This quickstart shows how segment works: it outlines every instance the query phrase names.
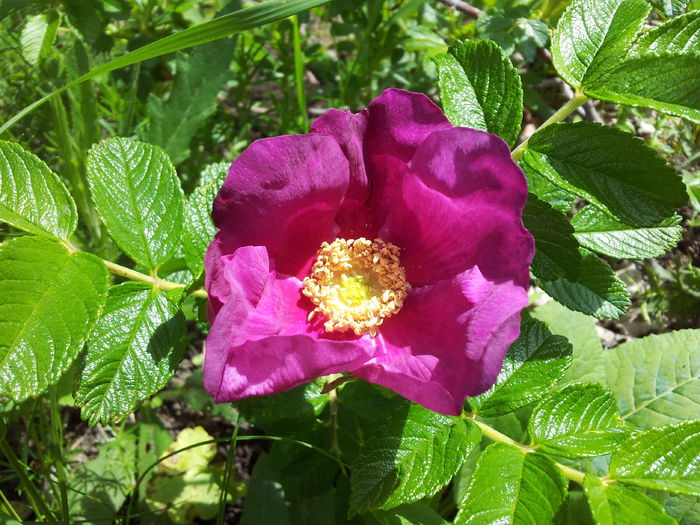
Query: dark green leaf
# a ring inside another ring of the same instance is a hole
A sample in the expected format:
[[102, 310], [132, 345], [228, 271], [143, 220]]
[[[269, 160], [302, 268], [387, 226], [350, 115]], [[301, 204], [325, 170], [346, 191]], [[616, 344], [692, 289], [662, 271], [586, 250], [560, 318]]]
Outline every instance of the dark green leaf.
[[573, 280], [564, 277], [553, 281], [543, 281], [539, 283], [543, 290], [559, 302], [573, 310], [598, 317], [607, 317], [615, 319], [622, 315], [631, 304], [629, 292], [624, 284], [614, 273], [611, 267], [594, 254], [581, 248], [582, 260], [579, 279]]
[[700, 496], [695, 496], [654, 491], [649, 491], [648, 494], [656, 501], [662, 504], [666, 512], [672, 517], [678, 521], [679, 525], [697, 525], [700, 521]]
[[629, 431], [625, 429], [614, 398], [611, 393], [598, 384], [589, 383], [570, 385], [545, 397], [537, 406], [530, 417], [529, 428], [530, 435], [537, 447], [547, 453], [570, 458], [605, 455], [612, 452], [627, 438]]
[[575, 237], [581, 245], [593, 251], [615, 258], [646, 259], [660, 256], [675, 247], [682, 237], [681, 218], [678, 214], [668, 218], [653, 226], [637, 228], [624, 224], [591, 206], [586, 206], [572, 218], [571, 223], [575, 230]]
[[27, 236], [13, 239], [0, 246], [0, 398], [22, 401], [27, 398], [37, 396], [56, 383], [73, 362], [93, 328], [105, 301], [108, 283], [108, 276], [105, 266], [98, 258], [86, 253], [70, 253], [63, 247], [44, 238]]
[[469, 404], [473, 410], [484, 416], [494, 416], [506, 414], [531, 403], [550, 390], [563, 375], [572, 360], [572, 347], [564, 337], [552, 334], [542, 322], [532, 319], [522, 321], [520, 337], [512, 344], [505, 358], [503, 366], [494, 386], [483, 394], [469, 399]]
[[623, 131], [588, 122], [560, 123], [546, 127], [531, 137], [524, 155], [525, 161], [555, 184], [575, 194], [624, 223], [637, 227], [654, 226], [663, 220], [674, 215], [675, 209], [683, 205], [687, 200], [684, 184], [674, 170], [669, 166], [639, 139]]
[[128, 282], [112, 288], [103, 314], [98, 323], [85, 355], [75, 403], [82, 408], [81, 414], [92, 426], [98, 422], [110, 424], [118, 421], [135, 410], [141, 402], [164, 387], [172, 377], [182, 358], [184, 346], [183, 336], [185, 330], [184, 317], [178, 306], [169, 301], [164, 293], [145, 284], [133, 282]]
[[178, 248], [182, 231], [183, 193], [171, 162], [161, 149], [155, 146], [123, 138], [110, 138], [93, 147], [89, 154], [87, 172], [95, 204], [112, 237], [122, 250], [135, 260], [151, 270], [170, 260]]
[[598, 477], [586, 475], [583, 485], [592, 512], [597, 524], [604, 525], [671, 525], [677, 522], [665, 513], [663, 507], [639, 491], [615, 485], [604, 485]]
[[649, 489], [654, 489], [686, 494], [700, 495], [700, 421], [692, 421], [674, 425], [654, 428], [632, 436], [613, 454], [610, 464], [610, 477], [622, 483]]
[[560, 508], [554, 520], [554, 525], [595, 525], [595, 522], [591, 514], [591, 510], [583, 492], [579, 491], [570, 491], [565, 502]]
[[434, 494], [451, 480], [469, 453], [480, 441], [481, 433], [476, 425], [470, 421], [435, 413], [415, 404], [405, 404], [395, 411], [389, 419], [362, 448], [352, 469], [350, 504], [350, 512], [355, 513], [375, 509], [386, 509], [413, 502]]
[[496, 443], [486, 448], [479, 459], [468, 491], [459, 506], [459, 512], [455, 520], [455, 525], [528, 524], [537, 525], [551, 522], [567, 494], [567, 482], [556, 465], [545, 455], [538, 453], [526, 453], [511, 445]]
[[425, 503], [421, 502], [411, 504], [403, 505], [387, 511], [377, 511], [373, 512], [373, 517], [377, 519], [378, 523], [382, 525], [448, 525], [448, 522], [441, 517], [438, 513]]
[[563, 79], [578, 89], [617, 65], [625, 56], [631, 44], [650, 12], [651, 6], [643, 0], [573, 0], [562, 16], [552, 38], [552, 62]]
[[246, 497], [244, 501], [240, 525], [291, 525], [290, 506], [286, 499], [282, 486], [276, 479], [276, 472], [275, 465], [267, 454], [262, 454], [255, 464], [251, 478], [248, 484]]
[[448, 53], [434, 58], [437, 65], [441, 100], [446, 114], [454, 126], [466, 126], [487, 131], [500, 136], [511, 146], [515, 143], [520, 131], [523, 110], [522, 87], [518, 72], [498, 45], [492, 41], [485, 40], [481, 41], [457, 42], [451, 46]]
[[77, 213], [74, 201], [60, 179], [35, 155], [24, 150], [19, 144], [0, 141], [0, 220], [9, 223], [18, 228], [32, 233], [62, 240], [67, 240], [75, 230], [77, 223]]
[[547, 203], [530, 193], [523, 214], [523, 222], [525, 226], [535, 239], [535, 256], [532, 262], [532, 271], [539, 279], [553, 280], [559, 277], [568, 276], [574, 278], [578, 276], [581, 259], [578, 243], [573, 235], [574, 230], [564, 214], [554, 209]]
[[148, 141], [161, 147], [176, 165], [190, 155], [189, 145], [195, 133], [214, 112], [217, 106], [216, 96], [231, 75], [230, 65], [235, 47], [235, 40], [228, 38], [197, 47], [189, 55], [179, 54], [176, 61], [177, 76], [171, 93], [165, 102], [151, 93], [148, 103], [150, 122]]
[[668, 424], [690, 419], [700, 419], [700, 329], [677, 331], [659, 335], [650, 335], [644, 338], [625, 343], [605, 353], [607, 374], [607, 384], [617, 399], [623, 418], [641, 428], [646, 428]]

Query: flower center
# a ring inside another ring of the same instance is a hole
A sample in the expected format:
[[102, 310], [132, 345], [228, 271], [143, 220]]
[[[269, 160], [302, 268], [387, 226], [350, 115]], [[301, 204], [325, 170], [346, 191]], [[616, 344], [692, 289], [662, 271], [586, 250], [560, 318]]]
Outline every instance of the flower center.
[[317, 307], [309, 314], [309, 321], [319, 312], [328, 318], [323, 327], [329, 332], [351, 330], [357, 335], [369, 334], [376, 337], [378, 326], [382, 324], [383, 320], [399, 311], [411, 286], [406, 282], [405, 271], [400, 265], [398, 247], [377, 238], [373, 241], [363, 238], [353, 239], [337, 239], [331, 243], [323, 242], [309, 276], [305, 278], [302, 291]]

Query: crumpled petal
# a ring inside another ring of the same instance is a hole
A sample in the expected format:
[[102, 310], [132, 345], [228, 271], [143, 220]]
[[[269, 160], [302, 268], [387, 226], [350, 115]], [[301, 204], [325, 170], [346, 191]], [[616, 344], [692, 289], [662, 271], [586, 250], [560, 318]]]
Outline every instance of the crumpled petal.
[[422, 142], [404, 171], [396, 177], [396, 186], [385, 198], [385, 219], [377, 234], [380, 238], [401, 247], [401, 262], [407, 273], [407, 280], [415, 287], [447, 279], [476, 265], [487, 278], [495, 282], [514, 280], [523, 286], [529, 284], [529, 265], [534, 253], [534, 241], [522, 224], [521, 214], [527, 199], [527, 187], [524, 174], [511, 159], [508, 147], [501, 139], [488, 133], [467, 128], [453, 128], [433, 133]]
[[301, 282], [296, 278], [278, 274], [272, 265], [265, 247], [249, 246], [240, 248], [232, 255], [222, 256], [219, 262], [226, 290], [217, 296], [223, 301], [208, 334], [204, 371], [204, 386], [217, 402], [227, 402], [254, 395], [260, 395], [283, 391], [321, 376], [353, 369], [370, 357], [373, 351], [368, 335], [359, 339], [338, 334], [328, 338], [316, 325], [307, 322], [308, 300], [300, 294]]
[[520, 312], [528, 303], [527, 290], [511, 282], [495, 283], [485, 278], [478, 268], [474, 267], [450, 279], [432, 285], [411, 290], [403, 308], [398, 314], [385, 320], [375, 341], [378, 349], [374, 357], [353, 371], [356, 376], [389, 388], [409, 399], [437, 412], [456, 415], [460, 413], [465, 397], [476, 395], [488, 389], [496, 379], [509, 345], [519, 336]]
[[216, 240], [218, 254], [233, 254], [239, 247], [251, 245], [266, 246], [279, 271], [300, 277], [306, 274], [321, 242], [335, 239], [339, 229], [335, 219], [350, 182], [348, 162], [339, 145], [331, 136], [322, 134], [309, 134], [276, 137], [256, 141], [232, 164], [227, 177], [214, 203], [212, 217], [219, 230]]

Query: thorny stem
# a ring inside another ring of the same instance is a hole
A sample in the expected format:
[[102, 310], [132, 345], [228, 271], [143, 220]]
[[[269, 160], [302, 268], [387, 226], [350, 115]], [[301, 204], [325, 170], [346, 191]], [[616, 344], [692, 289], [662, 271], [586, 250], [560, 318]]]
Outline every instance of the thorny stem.
[[[535, 130], [538, 131], [554, 123], [562, 121], [580, 106], [585, 103], [588, 99], [583, 93], [577, 93], [574, 97], [565, 104], [540, 126]], [[514, 161], [520, 160], [529, 142], [529, 137], [519, 145], [512, 151], [511, 156]]]
[[[525, 453], [531, 453], [536, 451], [535, 449], [517, 442], [486, 424], [476, 418], [474, 414], [464, 412], [463, 417], [472, 421], [479, 427], [483, 435], [495, 442], [505, 443], [516, 447]], [[585, 477], [585, 473], [557, 462], [554, 462], [565, 477], [582, 485]]]

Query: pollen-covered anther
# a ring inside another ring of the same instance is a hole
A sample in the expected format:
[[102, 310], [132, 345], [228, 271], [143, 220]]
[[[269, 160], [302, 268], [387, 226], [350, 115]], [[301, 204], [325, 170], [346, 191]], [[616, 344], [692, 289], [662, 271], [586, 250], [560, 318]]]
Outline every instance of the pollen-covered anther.
[[369, 334], [376, 337], [378, 327], [386, 318], [398, 312], [402, 307], [407, 294], [411, 287], [406, 281], [405, 270], [401, 267], [399, 258], [400, 248], [377, 238], [373, 241], [364, 238], [341, 239], [322, 244], [309, 276], [305, 278], [302, 293], [309, 298], [316, 306], [309, 316], [309, 322], [318, 312], [328, 318], [324, 323], [325, 330], [329, 332], [352, 330], [356, 335]]

